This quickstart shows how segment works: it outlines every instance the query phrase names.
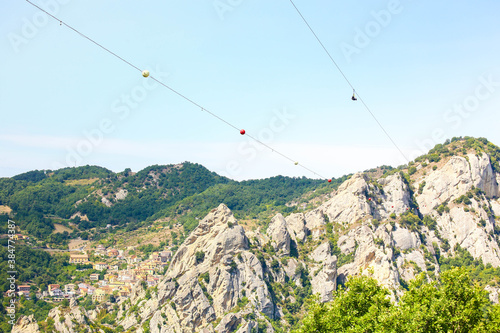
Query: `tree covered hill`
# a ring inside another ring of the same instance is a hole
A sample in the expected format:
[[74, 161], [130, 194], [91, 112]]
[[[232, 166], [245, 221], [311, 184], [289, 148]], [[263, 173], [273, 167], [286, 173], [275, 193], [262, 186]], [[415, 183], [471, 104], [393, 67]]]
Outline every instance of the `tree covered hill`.
[[[290, 202], [297, 200], [306, 193], [317, 190], [316, 195], [328, 192], [348, 177], [334, 179], [332, 184], [325, 184], [325, 180], [318, 180], [278, 176], [266, 179], [239, 182], [220, 176], [198, 164], [186, 162], [178, 165], [154, 165], [133, 174], [129, 168], [119, 174], [98, 166], [87, 166], [54, 170], [35, 170], [12, 177], [0, 179], [0, 205], [8, 206], [13, 210], [12, 214], [19, 226], [29, 234], [52, 243], [57, 243], [71, 237], [81, 236], [87, 230], [97, 227], [104, 227], [109, 224], [119, 227], [127, 226], [131, 230], [159, 218], [166, 217], [179, 220], [189, 232], [197, 225], [197, 218], [204, 216], [211, 208], [223, 202], [243, 217], [255, 218], [269, 215], [273, 212], [292, 212], [295, 208], [286, 205]], [[54, 223], [71, 223], [75, 233], [53, 236]]]

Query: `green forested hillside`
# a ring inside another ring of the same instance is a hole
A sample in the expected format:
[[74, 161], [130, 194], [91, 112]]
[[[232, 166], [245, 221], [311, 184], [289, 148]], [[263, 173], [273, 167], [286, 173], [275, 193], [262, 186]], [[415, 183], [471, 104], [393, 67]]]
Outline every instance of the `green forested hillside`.
[[[120, 227], [126, 226], [131, 230], [162, 217], [169, 217], [185, 225], [186, 230], [191, 230], [197, 225], [197, 218], [202, 217], [212, 208], [223, 202], [240, 217], [265, 219], [275, 212], [285, 213], [294, 211], [296, 207], [285, 204], [298, 200], [306, 193], [311, 192], [313, 197], [329, 192], [347, 178], [334, 179], [332, 183], [305, 178], [294, 178], [279, 176], [267, 179], [238, 182], [222, 177], [200, 165], [187, 162], [179, 165], [152, 166], [135, 173], [127, 169], [119, 174], [100, 167], [90, 166], [62, 169], [54, 171], [32, 171], [9, 178], [0, 178], [0, 204], [9, 206], [12, 210], [17, 224], [28, 234], [49, 243], [65, 243], [68, 239], [80, 236], [87, 237], [86, 230], [97, 227], [104, 227], [108, 224]], [[73, 233], [53, 234], [55, 223], [67, 223], [71, 221], [76, 227]], [[74, 217], [76, 213], [87, 218]]]
[[[189, 232], [197, 225], [197, 218], [202, 218], [208, 211], [224, 202], [238, 218], [245, 218], [265, 220], [277, 212], [286, 214], [297, 210], [298, 202], [304, 194], [313, 191], [309, 197], [317, 196], [330, 192], [347, 179], [347, 176], [332, 180], [332, 183], [327, 183], [323, 180], [316, 180], [305, 178], [294, 178], [278, 176], [267, 179], [238, 182], [233, 181], [225, 184], [217, 184], [200, 193], [187, 197], [176, 204], [157, 213], [153, 217], [169, 216], [174, 217], [180, 215], [178, 219]], [[295, 205], [286, 205], [294, 201]], [[309, 198], [302, 198], [303, 202]]]

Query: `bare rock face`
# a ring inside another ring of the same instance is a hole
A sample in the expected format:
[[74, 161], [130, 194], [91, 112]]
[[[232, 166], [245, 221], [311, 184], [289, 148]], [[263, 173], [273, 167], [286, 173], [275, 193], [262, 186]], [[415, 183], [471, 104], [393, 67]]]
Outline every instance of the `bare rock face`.
[[[330, 221], [354, 223], [366, 216], [371, 214], [371, 208], [367, 201], [365, 194], [368, 190], [367, 177], [362, 174], [355, 174], [338, 188], [337, 194], [331, 199], [320, 207], [327, 215]], [[311, 224], [308, 220], [308, 225]]]
[[91, 317], [91, 315], [84, 309], [80, 307], [70, 307], [69, 310], [59, 307], [52, 309], [48, 316], [54, 318], [55, 326], [56, 330], [60, 332], [76, 332], [83, 326], [87, 326], [87, 321], [86, 317]]
[[488, 198], [498, 197], [500, 193], [499, 185], [497, 177], [493, 171], [488, 155], [484, 153], [480, 156], [469, 154], [468, 156], [470, 167], [471, 176], [472, 182], [474, 186], [483, 190]]
[[421, 195], [417, 195], [417, 201], [423, 214], [428, 214], [436, 206], [448, 200], [453, 200], [463, 195], [474, 186], [484, 191], [489, 198], [498, 197], [500, 193], [496, 175], [493, 172], [488, 156], [484, 154], [479, 157], [470, 153], [466, 158], [459, 156], [454, 156], [441, 168], [431, 173], [421, 180], [427, 182]]
[[34, 315], [29, 315], [31, 316], [23, 316], [19, 317], [16, 323], [12, 328], [12, 333], [35, 333], [40, 332], [39, 327], [35, 318], [34, 319]]
[[286, 222], [289, 233], [291, 238], [296, 242], [298, 241], [303, 242], [306, 238], [309, 232], [309, 228], [306, 228], [306, 224], [305, 215], [302, 213], [295, 213], [286, 217]]
[[237, 333], [250, 333], [255, 332], [257, 325], [254, 321], [249, 321], [242, 325], [242, 327], [235, 332]]
[[117, 190], [119, 191], [115, 194], [115, 200], [123, 200], [127, 197], [128, 193], [128, 190], [120, 188], [122, 189]]
[[112, 202], [105, 197], [104, 196], [101, 198], [101, 202], [107, 207], [111, 207], [112, 206]]
[[379, 219], [388, 219], [391, 213], [399, 215], [405, 212], [409, 206], [411, 200], [408, 186], [403, 181], [399, 174], [395, 174], [378, 180], [378, 181], [383, 187], [383, 192], [380, 196], [382, 202], [380, 206], [377, 210], [379, 213], [374, 216]]
[[313, 239], [317, 239], [323, 232], [322, 227], [327, 222], [326, 218], [331, 222], [344, 223], [351, 224], [366, 218], [374, 218], [380, 220], [388, 219], [391, 214], [401, 214], [407, 211], [410, 205], [410, 194], [407, 186], [398, 173], [378, 180], [379, 185], [372, 184], [365, 174], [355, 174], [341, 185], [335, 195], [329, 200], [316, 209], [306, 214], [306, 228], [312, 232]]
[[319, 264], [312, 267], [310, 274], [312, 276], [311, 283], [313, 294], [319, 294], [320, 299], [323, 303], [333, 299], [333, 293], [336, 289], [337, 269], [336, 265], [337, 263], [337, 257], [331, 254], [330, 244], [326, 242], [317, 247], [310, 255], [311, 259], [319, 263]]
[[443, 167], [429, 174], [424, 180], [426, 184], [421, 194], [417, 198], [420, 210], [423, 214], [428, 214], [436, 206], [447, 200], [451, 199], [458, 198], [459, 193], [464, 194], [472, 187], [471, 174], [467, 160], [465, 158], [456, 156], [451, 158]]
[[290, 235], [287, 228], [287, 223], [284, 218], [281, 214], [277, 214], [272, 220], [267, 230], [267, 234], [271, 239], [273, 243], [274, 249], [282, 255], [290, 255]]
[[327, 222], [325, 218], [326, 217], [325, 208], [323, 205], [309, 212], [305, 215], [306, 225], [307, 231], [308, 229], [308, 234], [312, 234], [312, 239], [317, 240], [320, 236], [320, 235], [324, 233], [324, 226]]
[[[81, 331], [83, 327], [88, 326], [87, 318], [92, 317], [92, 313], [87, 313], [84, 309], [77, 306], [71, 306], [68, 308], [64, 308], [59, 306], [50, 310], [47, 317], [54, 320], [54, 328], [56, 332], [71, 333]], [[39, 332], [39, 327], [33, 315], [28, 316], [21, 316], [13, 327], [12, 332], [26, 333]]]
[[[248, 249], [248, 240], [242, 227], [238, 225], [231, 211], [222, 203], [218, 208], [213, 210], [200, 222], [198, 226], [179, 248], [172, 260], [171, 264], [167, 273], [168, 278], [176, 279], [187, 273], [191, 276], [203, 271], [207, 271], [213, 266], [220, 263], [222, 257], [229, 254], [233, 255], [240, 251]], [[196, 259], [196, 252], [204, 252], [204, 257], [202, 261]]]
[[473, 257], [482, 259], [485, 264], [490, 263], [495, 267], [500, 266], [500, 249], [497, 242], [488, 234], [488, 228], [493, 228], [491, 223], [487, 222], [486, 229], [479, 224], [481, 218], [470, 212], [466, 212], [462, 207], [452, 207], [449, 213], [445, 213], [437, 218], [437, 222], [440, 228], [442, 235], [449, 239], [449, 243], [452, 248], [457, 244], [469, 251]]
[[173, 301], [176, 307], [176, 311], [179, 316], [181, 326], [193, 330], [196, 328], [205, 326], [211, 321], [215, 320], [215, 312], [200, 286], [195, 280], [190, 280], [180, 286], [172, 301]]
[[299, 262], [294, 258], [290, 258], [288, 261], [287, 265], [283, 267], [284, 270], [286, 274], [290, 279], [295, 280], [296, 278], [295, 274], [296, 270], [299, 265]]
[[417, 248], [419, 247], [421, 243], [419, 237], [414, 233], [409, 231], [408, 229], [397, 227], [395, 231], [392, 232], [392, 237], [394, 241], [396, 247], [402, 250], [406, 250], [410, 249]]
[[[366, 225], [360, 225], [348, 233], [349, 237], [354, 238], [358, 246], [355, 252], [354, 262], [341, 266], [337, 270], [339, 276], [344, 282], [347, 276], [359, 274], [360, 270], [365, 274], [369, 274], [379, 281], [383, 285], [394, 291], [399, 288], [399, 275], [396, 269], [392, 264], [392, 259], [393, 253], [390, 247], [390, 235], [388, 230], [384, 228], [378, 228], [375, 233]], [[375, 238], [386, 240], [383, 242], [389, 244], [382, 246], [375, 244], [374, 240]]]
[[401, 275], [400, 278], [406, 281], [410, 281], [416, 277], [420, 271], [426, 271], [426, 268], [424, 256], [421, 251], [415, 250], [406, 254], [402, 254], [397, 257], [396, 261], [398, 269]]
[[225, 333], [234, 332], [239, 324], [240, 324], [242, 319], [241, 315], [232, 313], [230, 313], [225, 316], [224, 316], [219, 324], [215, 329], [216, 333]]
[[353, 253], [356, 249], [356, 242], [354, 238], [349, 236], [350, 235], [344, 235], [338, 238], [338, 245], [342, 253], [347, 255]]
[[[424, 187], [422, 193], [415, 196], [419, 205], [421, 213], [425, 215], [430, 214], [436, 219], [440, 234], [448, 240], [452, 249], [457, 244], [469, 251], [474, 258], [481, 258], [485, 263], [490, 263], [496, 267], [500, 266], [500, 249], [497, 242], [489, 234], [494, 228], [495, 221], [485, 212], [484, 207], [491, 205], [491, 209], [495, 214], [500, 211], [500, 206], [494, 198], [499, 196], [498, 176], [493, 171], [488, 155], [484, 154], [479, 155], [469, 154], [465, 157], [457, 156], [451, 157], [445, 165], [420, 179], [416, 185]], [[474, 188], [481, 189], [485, 194], [485, 198], [478, 200], [474, 198], [470, 199], [471, 203], [469, 207], [465, 207], [455, 204], [454, 200], [468, 193]], [[449, 211], [439, 215], [434, 211], [435, 207], [444, 203], [448, 206]]]
[[332, 257], [331, 252], [330, 243], [326, 242], [317, 247], [309, 256], [311, 259], [317, 262], [321, 262], [328, 259]]
[[491, 206], [492, 211], [495, 216], [500, 216], [500, 200], [496, 199], [498, 200], [490, 200]]
[[499, 302], [499, 298], [500, 288], [493, 287], [489, 285], [487, 285], [484, 289], [488, 292], [490, 301], [493, 303], [498, 304]]

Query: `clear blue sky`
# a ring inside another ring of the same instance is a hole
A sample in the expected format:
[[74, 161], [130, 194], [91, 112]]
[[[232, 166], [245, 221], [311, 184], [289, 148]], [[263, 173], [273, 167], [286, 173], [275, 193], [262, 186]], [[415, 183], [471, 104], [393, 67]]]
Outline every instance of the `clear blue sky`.
[[[396, 166], [406, 162], [360, 102], [350, 101], [352, 91], [298, 15], [289, 1], [238, 0], [172, 1], [112, 1], [32, 0], [62, 20], [142, 69], [149, 69], [152, 75], [236, 126], [325, 177], [335, 177], [384, 164]], [[220, 174], [236, 179], [260, 178], [279, 175], [316, 177], [311, 173], [276, 154], [251, 143], [249, 138], [197, 108], [109, 54], [22, 0], [7, 0], [0, 3], [0, 60], [2, 72], [0, 84], [0, 177], [11, 176], [25, 171], [91, 164], [119, 171], [129, 167], [136, 171], [153, 164], [168, 164], [186, 161], [197, 162]], [[434, 145], [454, 136], [482, 136], [500, 145], [500, 25], [498, 21], [500, 2], [494, 1], [294, 1], [338, 64], [391, 137], [407, 156], [414, 158]]]

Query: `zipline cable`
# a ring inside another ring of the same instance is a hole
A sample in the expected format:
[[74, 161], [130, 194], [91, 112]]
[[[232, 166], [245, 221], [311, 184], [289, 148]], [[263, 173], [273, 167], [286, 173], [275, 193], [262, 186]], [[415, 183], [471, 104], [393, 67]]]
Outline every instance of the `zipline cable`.
[[[148, 76], [153, 80], [177, 95], [204, 111], [233, 128], [237, 130], [242, 134], [246, 134], [250, 138], [261, 145], [269, 149], [273, 152], [292, 162], [315, 175], [330, 182], [332, 181], [329, 178], [322, 176], [311, 169], [299, 163], [295, 160], [280, 152], [256, 138], [250, 135], [245, 133], [245, 131], [240, 129], [231, 123], [207, 109], [193, 100], [164, 83], [148, 73]], [[86, 39], [133, 68], [140, 72], [144, 72], [141, 69], [117, 54], [102, 45], [73, 27], [67, 24], [58, 18], [32, 2], [29, 0], [25, 0], [30, 4], [54, 19], [60, 23], [60, 25], [64, 25], [75, 32], [82, 37]]]
[[389, 139], [403, 157], [409, 164], [409, 160], [392, 138], [386, 130], [379, 121], [371, 110], [361, 97], [358, 92], [339, 66], [329, 52], [315, 32], [309, 24], [298, 8], [293, 1], [294, 0], [289, 0], [297, 12], [316, 39], [327, 55], [348, 84], [356, 93], [357, 99], [359, 99], [369, 113], [381, 129]]

